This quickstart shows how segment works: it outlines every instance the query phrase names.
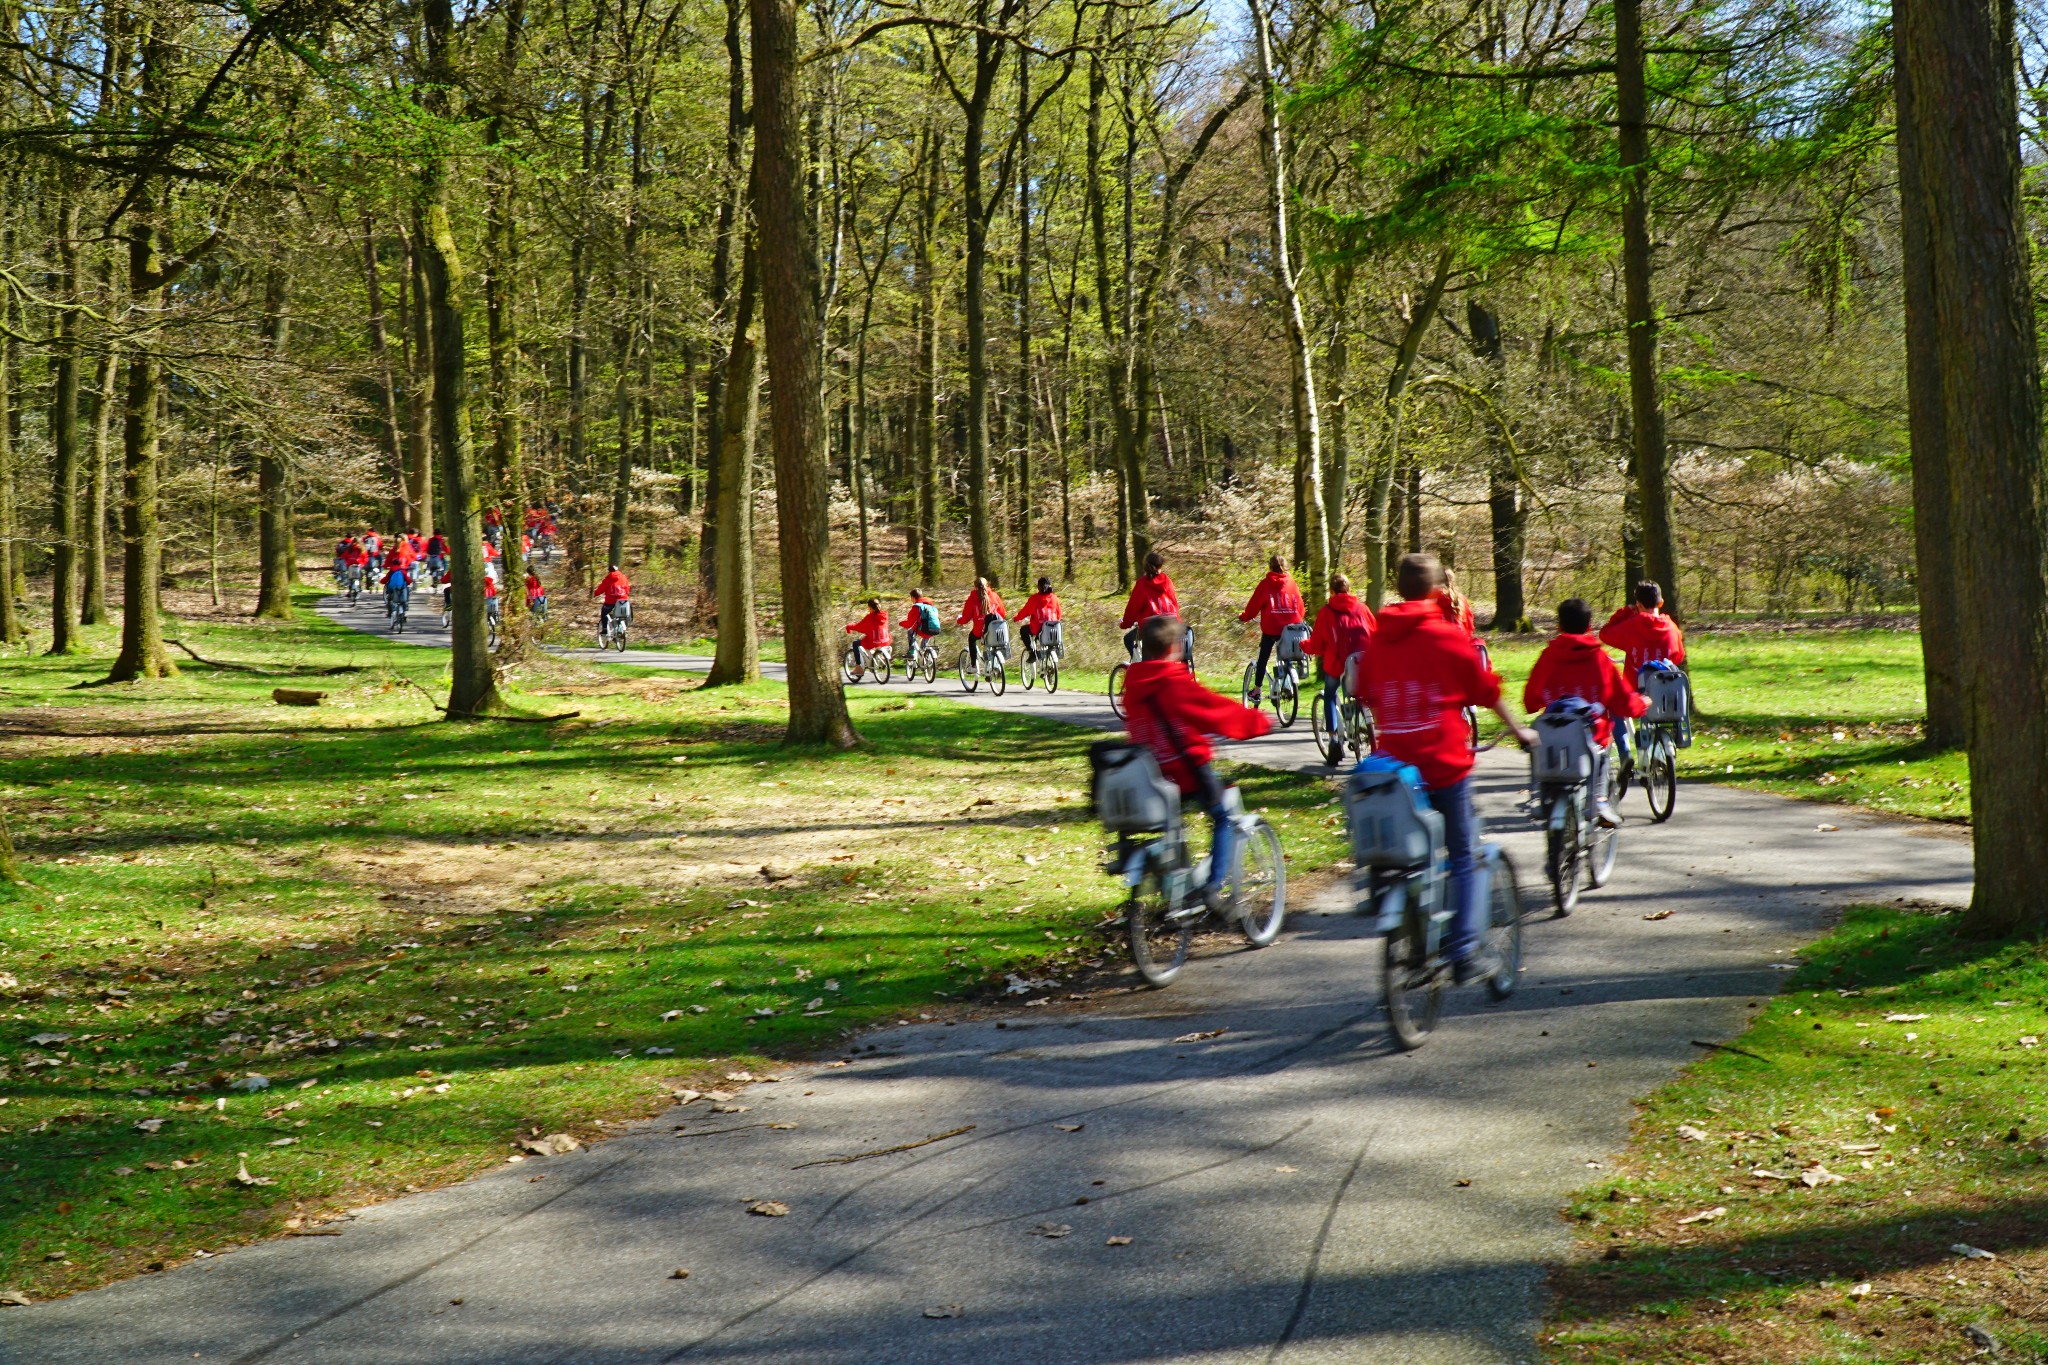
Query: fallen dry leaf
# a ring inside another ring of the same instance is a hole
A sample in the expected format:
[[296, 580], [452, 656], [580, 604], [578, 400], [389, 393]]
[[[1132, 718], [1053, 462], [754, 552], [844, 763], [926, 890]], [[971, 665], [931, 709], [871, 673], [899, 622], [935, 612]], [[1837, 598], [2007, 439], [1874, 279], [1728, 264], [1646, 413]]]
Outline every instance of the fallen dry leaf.
[[25, 1293], [18, 1290], [0, 1290], [0, 1306], [28, 1306], [34, 1301]]
[[1106, 1238], [1105, 1245], [1112, 1246], [1125, 1246], [1132, 1244], [1132, 1238], [1128, 1236], [1118, 1236], [1114, 1235]]
[[961, 1305], [954, 1304], [928, 1308], [923, 1311], [923, 1316], [928, 1319], [950, 1319], [963, 1317], [964, 1311]]
[[1680, 1226], [1691, 1225], [1713, 1221], [1725, 1216], [1728, 1210], [1725, 1206], [1717, 1206], [1693, 1214], [1678, 1220]]
[[1851, 1287], [1847, 1292], [1848, 1297], [1858, 1299], [1866, 1297], [1872, 1292], [1872, 1285], [1868, 1282], [1862, 1282]]
[[1666, 909], [1643, 915], [1642, 918], [1646, 921], [1660, 921], [1672, 917], [1673, 911], [1669, 909]]
[[1956, 1243], [1949, 1248], [1951, 1252], [1965, 1259], [1980, 1260], [1997, 1260], [1995, 1253], [1963, 1243]]
[[790, 1210], [787, 1204], [772, 1200], [755, 1201], [748, 1205], [747, 1212], [757, 1216], [778, 1218], [787, 1216]]
[[579, 1149], [582, 1145], [577, 1139], [565, 1133], [555, 1133], [539, 1139], [521, 1139], [517, 1145], [525, 1151], [534, 1155], [545, 1156], [565, 1154]]
[[1053, 1126], [1060, 1131], [1071, 1133], [1081, 1131], [1085, 1128], [1086, 1124], [1054, 1124]]
[[1071, 1225], [1047, 1222], [1037, 1225], [1031, 1230], [1033, 1234], [1049, 1239], [1057, 1239], [1067, 1237], [1072, 1232]]
[[1827, 1170], [1824, 1166], [1817, 1163], [1800, 1172], [1798, 1179], [1809, 1188], [1817, 1188], [1823, 1185], [1844, 1182], [1844, 1177]]
[[1691, 1124], [1681, 1124], [1676, 1131], [1676, 1135], [1680, 1140], [1691, 1142], [1707, 1140], [1710, 1136], [1707, 1131]]
[[795, 1130], [798, 1126], [795, 1122], [773, 1122], [767, 1126], [772, 1130]]
[[1204, 1041], [1222, 1036], [1226, 1033], [1227, 1029], [1220, 1028], [1212, 1030], [1188, 1033], [1177, 1037], [1172, 1040], [1175, 1044], [1183, 1044]]
[[246, 1162], [247, 1153], [238, 1153], [239, 1160], [237, 1173], [233, 1178], [236, 1183], [246, 1187], [267, 1186], [276, 1183], [273, 1178], [253, 1176], [249, 1171]]
[[1460, 1177], [1453, 1181], [1454, 1186], [1460, 1188], [1467, 1188], [1471, 1187], [1473, 1183], [1473, 1179], [1469, 1177]]
[[691, 1272], [686, 1268], [677, 1267], [672, 1271], [668, 1278], [675, 1280], [684, 1280], [689, 1278]]

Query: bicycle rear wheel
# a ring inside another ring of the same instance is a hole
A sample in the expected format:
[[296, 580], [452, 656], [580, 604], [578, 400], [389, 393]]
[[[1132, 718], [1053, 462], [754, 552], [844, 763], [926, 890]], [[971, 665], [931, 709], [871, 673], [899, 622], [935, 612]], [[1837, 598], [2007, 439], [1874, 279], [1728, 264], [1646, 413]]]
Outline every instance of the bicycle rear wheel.
[[1669, 819], [1675, 807], [1676, 782], [1674, 757], [1670, 751], [1660, 744], [1649, 753], [1643, 781], [1653, 821], [1661, 823]]
[[1512, 863], [1503, 852], [1497, 859], [1491, 879], [1487, 936], [1496, 969], [1486, 983], [1490, 995], [1497, 1000], [1505, 999], [1512, 994], [1519, 980], [1523, 951], [1523, 912], [1517, 876]]
[[1441, 1010], [1443, 983], [1440, 965], [1431, 960], [1427, 947], [1426, 923], [1424, 913], [1411, 905], [1402, 923], [1386, 936], [1384, 944], [1384, 997], [1394, 1041], [1403, 1052], [1419, 1048], [1433, 1030]]
[[1286, 877], [1284, 856], [1278, 834], [1262, 817], [1245, 836], [1246, 841], [1230, 881], [1230, 900], [1237, 913], [1243, 934], [1252, 947], [1264, 947], [1278, 939], [1286, 914]]
[[[1573, 912], [1580, 894], [1581, 858], [1576, 815], [1565, 797], [1556, 797], [1552, 805], [1562, 803], [1566, 807], [1562, 824], [1546, 829], [1546, 871], [1551, 887], [1555, 918], [1564, 918]], [[1546, 809], [1546, 825], [1550, 825], [1550, 811]]]
[[1159, 989], [1171, 984], [1186, 961], [1191, 948], [1193, 929], [1192, 921], [1175, 922], [1168, 918], [1170, 909], [1157, 875], [1148, 875], [1127, 901], [1125, 908], [1127, 939], [1134, 965], [1147, 984]]
[[1111, 670], [1107, 692], [1112, 711], [1119, 720], [1125, 719], [1123, 691], [1125, 679], [1129, 667], [1128, 663], [1117, 663]]
[[1059, 666], [1056, 659], [1049, 659], [1042, 665], [1042, 677], [1046, 694], [1051, 695], [1057, 692], [1059, 680]]

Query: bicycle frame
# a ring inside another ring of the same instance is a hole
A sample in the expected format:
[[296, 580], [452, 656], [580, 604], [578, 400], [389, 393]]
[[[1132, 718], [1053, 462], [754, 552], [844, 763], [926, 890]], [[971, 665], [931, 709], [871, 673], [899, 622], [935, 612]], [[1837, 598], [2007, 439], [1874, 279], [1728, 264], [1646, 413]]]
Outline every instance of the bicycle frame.
[[[1432, 959], [1440, 954], [1444, 932], [1455, 915], [1456, 907], [1445, 903], [1451, 883], [1447, 850], [1439, 844], [1428, 866], [1405, 870], [1363, 869], [1357, 888], [1367, 895], [1368, 904], [1376, 907], [1370, 931], [1381, 936], [1395, 931], [1404, 923], [1412, 900], [1425, 915], [1425, 949]], [[1490, 905], [1494, 879], [1504, 857], [1498, 844], [1480, 839], [1477, 895], [1481, 906]]]

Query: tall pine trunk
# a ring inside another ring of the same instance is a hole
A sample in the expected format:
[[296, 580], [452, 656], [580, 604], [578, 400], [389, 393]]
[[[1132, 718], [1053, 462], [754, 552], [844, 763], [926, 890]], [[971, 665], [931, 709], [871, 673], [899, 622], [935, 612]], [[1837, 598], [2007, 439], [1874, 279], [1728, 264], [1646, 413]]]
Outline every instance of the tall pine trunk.
[[500, 549], [504, 577], [501, 605], [500, 654], [510, 659], [529, 652], [533, 625], [526, 606], [523, 515], [530, 502], [525, 469], [520, 399], [522, 353], [515, 296], [518, 282], [517, 166], [503, 148], [506, 134], [505, 106], [514, 96], [524, 30], [525, 0], [514, 0], [506, 8], [496, 102], [486, 140], [501, 151], [487, 172], [485, 304], [492, 421], [491, 466], [497, 501], [507, 516]]
[[759, 271], [752, 237], [743, 242], [739, 290], [733, 307], [733, 338], [727, 349], [722, 391], [726, 407], [720, 426], [720, 444], [711, 452], [719, 503], [714, 513], [721, 532], [717, 540], [715, 575], [718, 630], [715, 656], [705, 686], [754, 682], [760, 677], [754, 562], [753, 505], [759, 402], [759, 353], [754, 335]]
[[794, 0], [750, 0], [756, 99], [756, 211], [760, 244], [763, 315], [768, 363], [790, 716], [785, 742], [849, 747], [859, 742], [847, 712], [830, 639], [829, 476], [819, 375], [820, 357], [819, 271], [806, 208], [797, 59], [797, 14]]
[[[175, 676], [177, 670], [165, 650], [162, 636], [160, 587], [162, 560], [158, 475], [159, 462], [161, 362], [145, 340], [133, 344], [128, 357], [123, 442], [123, 602], [121, 647], [108, 675], [111, 682]], [[137, 194], [128, 235], [130, 308], [140, 313], [167, 306], [168, 294], [155, 221], [156, 200], [152, 186]]]
[[109, 619], [106, 591], [107, 571], [107, 522], [110, 504], [109, 475], [109, 454], [112, 417], [117, 399], [118, 356], [111, 346], [100, 360], [94, 406], [95, 431], [86, 502], [85, 553], [81, 623], [87, 625], [105, 624]]
[[59, 264], [58, 295], [55, 311], [55, 334], [50, 356], [51, 386], [49, 428], [52, 456], [51, 532], [53, 541], [51, 639], [48, 654], [72, 654], [80, 648], [78, 610], [80, 543], [79, 339], [79, 308], [82, 304], [75, 171], [66, 166], [53, 178], [56, 197], [54, 232]]
[[1421, 299], [1408, 301], [1404, 328], [1384, 390], [1381, 445], [1374, 462], [1367, 509], [1368, 577], [1368, 606], [1377, 611], [1384, 600], [1396, 543], [1393, 504], [1400, 454], [1403, 396], [1424, 336], [1438, 314], [1451, 271], [1454, 253], [1447, 247], [1440, 250]]
[[[296, 549], [287, 462], [273, 441], [264, 439], [258, 454], [259, 530], [259, 595], [254, 615], [259, 618], [288, 619], [292, 616], [291, 589], [297, 578]], [[274, 266], [266, 272], [263, 329], [264, 349], [273, 362], [281, 362], [287, 345], [289, 322], [286, 312], [289, 281], [282, 268]]]
[[1488, 401], [1495, 409], [1493, 420], [1486, 423], [1489, 432], [1488, 485], [1491, 559], [1494, 587], [1495, 610], [1490, 630], [1519, 630], [1527, 615], [1523, 576], [1525, 545], [1525, 513], [1520, 500], [1520, 475], [1515, 466], [1514, 452], [1498, 408], [1504, 394], [1506, 357], [1499, 320], [1493, 312], [1476, 299], [1467, 298], [1467, 333], [1473, 352], [1485, 368]]

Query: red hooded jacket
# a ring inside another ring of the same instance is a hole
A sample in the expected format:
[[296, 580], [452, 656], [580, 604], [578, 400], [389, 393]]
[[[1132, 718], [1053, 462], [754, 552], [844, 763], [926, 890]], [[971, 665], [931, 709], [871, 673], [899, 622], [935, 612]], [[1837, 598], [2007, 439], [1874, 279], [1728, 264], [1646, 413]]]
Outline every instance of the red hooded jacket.
[[889, 623], [886, 614], [877, 608], [868, 612], [856, 622], [847, 626], [846, 631], [858, 636], [862, 645], [867, 648], [882, 649], [890, 646]]
[[1303, 621], [1305, 617], [1305, 604], [1299, 589], [1288, 574], [1268, 572], [1240, 614], [1240, 621], [1250, 621], [1256, 615], [1259, 619], [1261, 632], [1265, 635], [1279, 635], [1285, 626]]
[[601, 598], [607, 606], [630, 599], [630, 583], [621, 571], [611, 569], [597, 585], [592, 595]]
[[1632, 680], [1646, 662], [1666, 660], [1681, 666], [1685, 664], [1686, 655], [1681, 628], [1661, 611], [1647, 611], [1632, 605], [1615, 612], [1599, 631], [1598, 638], [1602, 643], [1624, 651], [1627, 674]]
[[1179, 617], [1180, 609], [1174, 584], [1164, 572], [1140, 577], [1131, 591], [1120, 625], [1121, 629], [1129, 629], [1154, 616], [1163, 615]]
[[1322, 674], [1332, 677], [1340, 677], [1346, 663], [1353, 654], [1367, 651], [1375, 630], [1375, 617], [1359, 598], [1349, 593], [1332, 595], [1319, 611], [1310, 635], [1303, 645], [1304, 652], [1320, 656]]
[[1201, 685], [1180, 660], [1149, 660], [1131, 665], [1125, 677], [1124, 707], [1128, 732], [1133, 742], [1146, 745], [1157, 758], [1165, 775], [1186, 795], [1198, 789], [1193, 770], [1213, 759], [1210, 735], [1233, 739], [1246, 739], [1269, 733], [1273, 721], [1264, 711], [1246, 707]]
[[1443, 615], [1437, 601], [1426, 599], [1390, 604], [1378, 615], [1372, 648], [1365, 655], [1360, 682], [1361, 694], [1373, 713], [1380, 751], [1417, 767], [1431, 791], [1451, 786], [1468, 775], [1473, 765], [1470, 734], [1462, 713], [1465, 707], [1492, 707], [1499, 702], [1502, 681], [1482, 663], [1472, 641]]
[[1006, 616], [1006, 608], [999, 593], [992, 585], [987, 591], [987, 599], [985, 603], [981, 601], [979, 591], [971, 591], [964, 603], [956, 624], [970, 626], [970, 636], [978, 639], [985, 633], [988, 615]]
[[[897, 624], [903, 629], [915, 633], [922, 634], [919, 628], [919, 605], [929, 605], [929, 599], [914, 599], [907, 607], [905, 618]], [[936, 618], [936, 608], [933, 614]]]
[[1475, 617], [1469, 599], [1438, 589], [1433, 595], [1446, 619], [1450, 621], [1469, 637], [1476, 637]]
[[1013, 619], [1033, 631], [1040, 629], [1045, 623], [1063, 620], [1063, 610], [1055, 593], [1033, 593]]
[[1603, 706], [1608, 714], [1595, 721], [1596, 740], [1603, 745], [1612, 737], [1611, 716], [1639, 717], [1647, 707], [1644, 699], [1590, 632], [1583, 634], [1560, 634], [1547, 644], [1535, 664], [1523, 692], [1523, 706], [1531, 713], [1541, 712], [1555, 701], [1569, 696]]

